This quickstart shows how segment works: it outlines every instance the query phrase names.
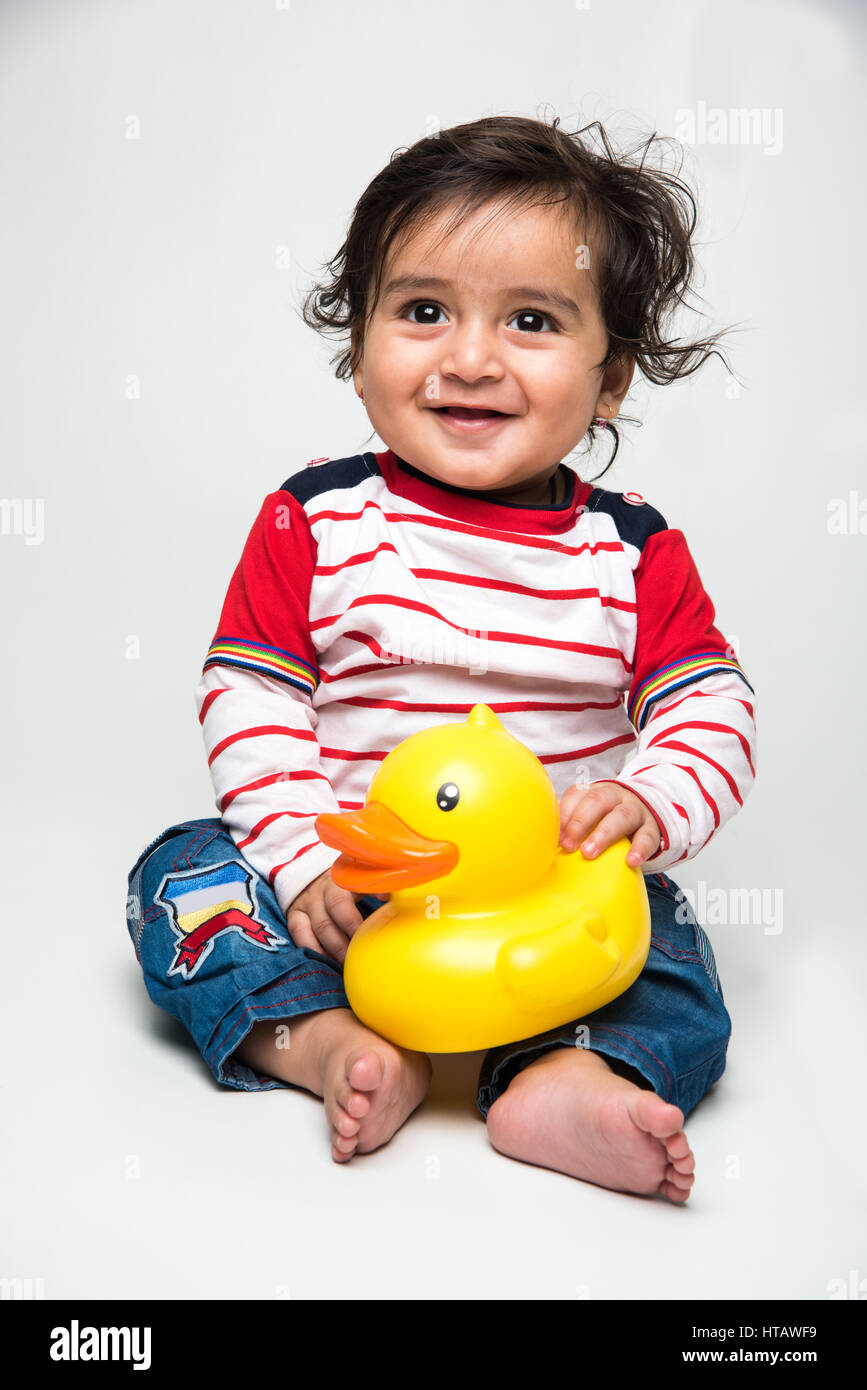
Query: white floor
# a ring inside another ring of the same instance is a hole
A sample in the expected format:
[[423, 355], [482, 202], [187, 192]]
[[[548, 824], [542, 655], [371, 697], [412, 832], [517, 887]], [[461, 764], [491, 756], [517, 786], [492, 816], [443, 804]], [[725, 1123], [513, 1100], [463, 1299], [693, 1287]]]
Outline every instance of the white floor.
[[320, 1101], [298, 1090], [247, 1094], [217, 1085], [179, 1024], [150, 1004], [122, 918], [130, 840], [122, 826], [110, 835], [109, 869], [88, 840], [69, 834], [51, 853], [52, 899], [35, 912], [24, 869], [6, 911], [6, 972], [17, 984], [5, 1020], [7, 1071], [2, 1091], [3, 1276], [41, 1281], [44, 1297], [410, 1298], [640, 1299], [825, 1298], [867, 1276], [863, 1014], [864, 944], [858, 927], [827, 921], [798, 924], [794, 904], [783, 933], [772, 937], [760, 928], [710, 928], [735, 1028], [726, 1073], [685, 1124], [697, 1158], [696, 1183], [686, 1206], [620, 1194], [508, 1159], [491, 1148], [474, 1100], [480, 1054], [434, 1058], [434, 1083], [424, 1104], [384, 1150], [334, 1165]]

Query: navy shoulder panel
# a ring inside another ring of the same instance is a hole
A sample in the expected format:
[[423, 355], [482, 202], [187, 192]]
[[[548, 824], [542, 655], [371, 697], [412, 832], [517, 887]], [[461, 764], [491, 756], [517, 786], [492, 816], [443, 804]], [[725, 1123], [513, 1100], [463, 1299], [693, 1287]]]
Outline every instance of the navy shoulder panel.
[[289, 492], [302, 505], [321, 493], [337, 488], [352, 488], [380, 472], [374, 455], [366, 454], [331, 460], [309, 466], [293, 475], [284, 482], [279, 490]]
[[664, 516], [636, 493], [621, 493], [594, 487], [585, 504], [587, 510], [593, 512], [604, 512], [611, 516], [621, 539], [641, 551], [651, 535], [669, 528]]

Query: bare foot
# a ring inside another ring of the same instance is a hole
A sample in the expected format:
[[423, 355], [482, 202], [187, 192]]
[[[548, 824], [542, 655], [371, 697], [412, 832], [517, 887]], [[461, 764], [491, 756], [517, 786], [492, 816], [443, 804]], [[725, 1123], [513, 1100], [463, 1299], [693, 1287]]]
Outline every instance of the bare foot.
[[658, 1193], [680, 1204], [688, 1199], [694, 1179], [695, 1159], [682, 1128], [684, 1116], [680, 1109], [614, 1072], [601, 1054], [580, 1048], [561, 1047], [544, 1054], [514, 1076], [505, 1092], [490, 1107], [487, 1118], [488, 1132], [494, 1147], [504, 1154], [619, 1191], [648, 1195]]
[[331, 1130], [333, 1160], [344, 1163], [356, 1153], [367, 1153], [385, 1144], [421, 1102], [428, 1089], [433, 1069], [428, 1055], [396, 1047], [363, 1025], [349, 1009], [336, 1008], [282, 1021], [290, 1027], [290, 1046], [286, 1049], [275, 1047], [276, 1024], [263, 1021], [255, 1025], [237, 1051], [242, 1060], [259, 1070], [297, 1084], [322, 1097]]

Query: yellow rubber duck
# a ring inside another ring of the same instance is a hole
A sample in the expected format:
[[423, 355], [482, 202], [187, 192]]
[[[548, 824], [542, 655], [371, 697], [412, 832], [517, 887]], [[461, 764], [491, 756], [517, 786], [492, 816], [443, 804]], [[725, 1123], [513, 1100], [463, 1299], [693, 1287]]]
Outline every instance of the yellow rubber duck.
[[590, 861], [559, 846], [560, 819], [557, 793], [543, 765], [527, 747], [509, 733], [488, 705], [476, 704], [464, 722], [436, 726], [409, 737], [389, 753], [371, 781], [365, 806], [359, 811], [318, 815], [315, 825], [322, 842], [342, 852], [331, 868], [334, 883], [358, 893], [390, 894], [390, 898], [361, 924], [350, 941], [344, 964], [344, 984], [351, 1007], [360, 1020], [382, 1036], [408, 1049], [437, 1052], [471, 1051], [522, 1039], [589, 1014], [627, 989], [641, 973], [650, 947], [650, 909], [642, 872], [624, 862], [630, 841], [622, 838]]

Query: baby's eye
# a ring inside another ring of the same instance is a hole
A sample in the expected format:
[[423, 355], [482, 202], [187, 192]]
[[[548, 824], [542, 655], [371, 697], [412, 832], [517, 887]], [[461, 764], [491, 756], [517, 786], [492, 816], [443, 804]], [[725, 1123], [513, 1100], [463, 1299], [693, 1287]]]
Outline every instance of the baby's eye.
[[514, 315], [511, 321], [517, 320], [521, 321], [521, 331], [539, 332], [540, 330], [531, 326], [527, 321], [534, 320], [539, 320], [554, 325], [554, 331], [557, 331], [554, 324], [554, 320], [543, 314], [538, 311], [522, 311]]
[[[421, 309], [427, 311], [432, 311], [434, 314], [443, 312], [439, 306], [433, 302], [425, 301], [419, 301], [406, 306], [411, 317], [415, 314], [416, 310]], [[434, 325], [436, 321], [433, 317], [427, 316], [420, 319], [412, 317], [412, 321], [419, 324]]]

